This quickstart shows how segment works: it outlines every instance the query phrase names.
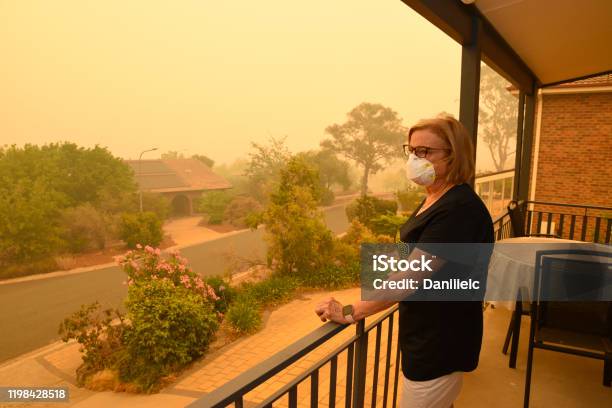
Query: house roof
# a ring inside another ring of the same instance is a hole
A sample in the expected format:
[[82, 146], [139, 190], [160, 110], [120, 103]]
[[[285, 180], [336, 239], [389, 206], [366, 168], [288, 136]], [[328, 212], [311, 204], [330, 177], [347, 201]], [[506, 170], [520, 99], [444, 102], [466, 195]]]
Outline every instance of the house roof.
[[[611, 73], [574, 81], [566, 82], [548, 87], [543, 89], [542, 92], [547, 93], [571, 93], [594, 92], [612, 92], [612, 73]], [[518, 88], [513, 85], [509, 85], [506, 89], [510, 92], [515, 95], [518, 93]]]
[[233, 187], [226, 179], [213, 172], [210, 168], [200, 161], [196, 159], [174, 159], [172, 160], [128, 160], [124, 161], [134, 170], [135, 177], [140, 189], [159, 193], [166, 192], [193, 191], [225, 189]]
[[573, 88], [584, 87], [612, 87], [612, 73], [607, 73], [609, 74], [605, 74], [589, 78], [568, 82], [562, 83], [555, 86], [555, 88], [565, 88], [569, 87]]

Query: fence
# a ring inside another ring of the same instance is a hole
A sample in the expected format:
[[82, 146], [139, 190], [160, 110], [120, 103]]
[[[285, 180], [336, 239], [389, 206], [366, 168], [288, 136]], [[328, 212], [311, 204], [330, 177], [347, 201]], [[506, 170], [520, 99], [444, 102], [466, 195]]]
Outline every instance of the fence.
[[[373, 407], [380, 406], [384, 408], [397, 406], [399, 382], [399, 362], [400, 354], [397, 345], [397, 306], [393, 306], [367, 324], [362, 320], [355, 325], [355, 334], [337, 345], [333, 350], [265, 398], [254, 401], [248, 398], [249, 393], [319, 347], [330, 341], [349, 326], [329, 322], [306, 336], [202, 398], [192, 403], [189, 407], [196, 408], [219, 408], [233, 405], [237, 408], [241, 408], [245, 405], [259, 407], [286, 406], [290, 407], [307, 406], [313, 407], [326, 406], [332, 408], [337, 406], [352, 407], [362, 407], [367, 403]], [[375, 342], [373, 348], [369, 345], [371, 341]]]
[[[612, 224], [612, 207], [593, 206], [533, 201], [527, 201], [522, 204], [522, 210], [525, 215], [525, 235], [543, 234], [554, 235], [560, 238], [606, 244], [610, 244]], [[495, 240], [512, 237], [512, 232], [509, 214], [505, 213], [494, 221]]]

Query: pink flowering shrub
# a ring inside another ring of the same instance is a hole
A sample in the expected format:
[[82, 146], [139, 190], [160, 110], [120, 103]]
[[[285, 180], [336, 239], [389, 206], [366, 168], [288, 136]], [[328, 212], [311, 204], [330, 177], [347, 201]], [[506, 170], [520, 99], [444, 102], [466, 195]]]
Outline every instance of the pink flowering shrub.
[[136, 382], [144, 392], [154, 390], [159, 384], [162, 377], [173, 373], [203, 354], [211, 341], [223, 315], [216, 310], [216, 302], [220, 299], [215, 290], [187, 265], [187, 260], [177, 251], [171, 251], [168, 255], [163, 254], [159, 248], [137, 245], [135, 250], [128, 251], [119, 261], [127, 275], [128, 297], [126, 301], [127, 317], [131, 324], [131, 329], [125, 336], [126, 349], [128, 357], [121, 362], [119, 371], [121, 380]]
[[209, 285], [196, 273], [188, 267], [186, 258], [182, 257], [178, 250], [170, 251], [169, 256], [163, 256], [160, 249], [146, 246], [137, 245], [135, 250], [130, 250], [121, 258], [118, 261], [128, 276], [126, 283], [129, 286], [138, 283], [158, 280], [171, 283], [176, 287], [182, 287], [215, 303], [219, 298], [213, 287]]
[[[85, 385], [98, 371], [108, 369], [115, 373], [122, 384], [131, 384], [130, 389], [141, 392], [154, 392], [164, 385], [164, 379], [180, 370], [204, 353], [213, 339], [223, 315], [219, 311], [218, 306], [226, 296], [219, 285], [221, 296], [196, 273], [187, 266], [187, 261], [176, 251], [164, 256], [159, 249], [137, 245], [135, 250], [130, 251], [118, 261], [127, 275], [128, 295], [125, 301], [126, 315], [118, 314], [120, 321], [120, 329], [115, 329], [110, 317], [100, 323], [93, 306], [84, 309], [65, 320], [60, 329], [64, 342], [74, 338], [83, 346], [83, 363], [78, 372], [83, 373], [78, 382]], [[100, 355], [104, 358], [94, 358]]]

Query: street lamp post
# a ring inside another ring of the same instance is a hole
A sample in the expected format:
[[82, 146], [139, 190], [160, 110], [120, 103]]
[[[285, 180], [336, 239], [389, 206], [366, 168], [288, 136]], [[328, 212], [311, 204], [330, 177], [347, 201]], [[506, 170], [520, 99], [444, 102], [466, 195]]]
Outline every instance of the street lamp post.
[[[141, 163], [141, 159], [143, 154], [149, 152], [157, 150], [157, 148], [153, 148], [151, 149], [145, 150], [140, 153], [138, 161], [138, 173], [141, 177], [142, 179]], [[139, 188], [139, 205], [140, 211], [142, 214], [143, 210], [142, 187], [142, 184]]]

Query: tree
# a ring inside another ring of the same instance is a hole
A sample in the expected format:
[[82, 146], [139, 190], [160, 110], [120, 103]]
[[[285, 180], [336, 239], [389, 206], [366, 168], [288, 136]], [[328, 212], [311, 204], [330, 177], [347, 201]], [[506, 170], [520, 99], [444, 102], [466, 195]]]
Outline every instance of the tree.
[[316, 167], [319, 174], [321, 185], [325, 188], [329, 190], [335, 185], [342, 187], [343, 190], [347, 190], [350, 186], [351, 182], [348, 163], [337, 158], [336, 154], [333, 150], [323, 149], [318, 151], [311, 151], [302, 153], [305, 160]]
[[363, 168], [363, 175], [361, 181], [361, 195], [366, 196], [369, 176], [376, 173], [383, 168], [381, 162], [384, 161], [388, 163], [393, 159], [400, 156], [402, 152], [401, 143], [406, 134], [406, 130], [402, 125], [401, 121], [396, 112], [380, 104], [362, 103], [349, 112], [347, 121], [343, 124], [335, 124], [327, 127], [326, 131], [332, 138], [322, 142], [320, 146], [341, 154]]
[[214, 166], [214, 160], [204, 155], [199, 154], [195, 154], [190, 158], [198, 160], [205, 164], [207, 166], [211, 168]]
[[27, 262], [51, 256], [65, 248], [67, 244], [61, 233], [65, 226], [61, 225], [63, 210], [84, 205], [89, 203], [105, 216], [127, 210], [131, 197], [136, 193], [136, 186], [131, 169], [120, 159], [115, 157], [105, 148], [97, 146], [93, 148], [84, 148], [72, 143], [63, 143], [38, 146], [28, 144], [21, 148], [14, 146], [0, 148], [0, 258], [15, 262]]
[[263, 145], [252, 142], [251, 144], [254, 151], [249, 154], [249, 161], [244, 174], [249, 178], [249, 194], [262, 203], [266, 202], [269, 194], [278, 182], [281, 169], [286, 165], [290, 158], [291, 154], [285, 145], [285, 137], [278, 139], [271, 137], [267, 145]]
[[503, 78], [490, 68], [483, 64], [481, 68], [480, 98], [479, 111], [479, 132], [488, 148], [494, 163], [496, 171], [505, 170], [508, 159], [514, 152], [510, 150], [516, 143], [517, 104], [516, 100], [507, 89], [509, 85]]
[[[55, 221], [59, 215], [63, 197], [40, 182], [24, 179], [9, 186], [0, 182], [0, 266], [40, 260], [56, 253], [62, 246], [59, 224]], [[4, 174], [0, 171], [1, 179]]]
[[115, 157], [105, 148], [98, 146], [91, 148], [80, 147], [73, 143], [66, 143], [56, 144], [52, 143], [44, 146], [26, 145], [22, 150], [13, 146], [7, 150], [5, 169], [12, 173], [12, 182], [23, 178], [43, 183], [63, 196], [65, 200], [65, 207], [75, 206], [89, 202], [95, 205], [107, 196], [120, 197], [126, 194], [133, 194], [137, 191], [132, 169], [119, 158]]
[[271, 195], [269, 204], [260, 219], [266, 226], [266, 238], [268, 242], [268, 260], [278, 272], [304, 276], [324, 267], [332, 257], [333, 249], [333, 236], [325, 225], [321, 211], [317, 208], [320, 194], [319, 177], [315, 169], [309, 165], [300, 157], [293, 157], [280, 172], [280, 179], [278, 185]]
[[246, 158], [240, 158], [229, 164], [224, 163], [222, 164], [218, 164], [215, 168], [215, 173], [225, 178], [233, 186], [231, 190], [236, 195], [249, 195], [251, 188], [246, 172], [249, 163]]

